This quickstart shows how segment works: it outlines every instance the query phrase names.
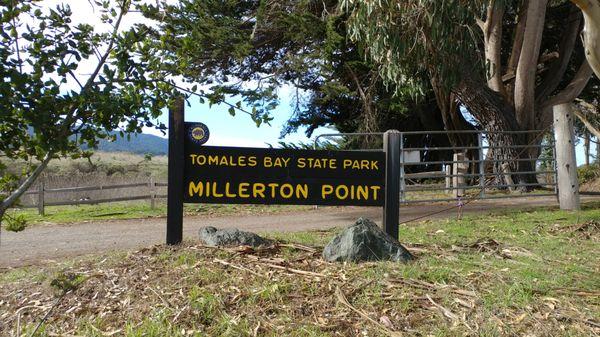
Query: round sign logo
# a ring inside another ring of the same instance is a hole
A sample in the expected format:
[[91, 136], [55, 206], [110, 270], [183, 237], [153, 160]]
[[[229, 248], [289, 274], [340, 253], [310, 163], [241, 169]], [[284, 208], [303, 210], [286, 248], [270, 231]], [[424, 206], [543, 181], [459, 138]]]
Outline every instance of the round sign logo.
[[195, 123], [189, 127], [189, 136], [192, 141], [196, 143], [201, 145], [207, 142], [209, 138], [210, 134], [208, 127], [205, 124], [201, 123]]

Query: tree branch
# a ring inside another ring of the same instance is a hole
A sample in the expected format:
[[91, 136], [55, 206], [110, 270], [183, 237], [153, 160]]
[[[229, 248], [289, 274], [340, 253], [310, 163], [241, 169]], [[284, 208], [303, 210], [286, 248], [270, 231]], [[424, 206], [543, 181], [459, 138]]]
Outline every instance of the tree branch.
[[577, 37], [581, 29], [581, 22], [582, 16], [579, 10], [575, 6], [571, 5], [570, 11], [568, 16], [566, 16], [564, 20], [568, 25], [562, 32], [561, 39], [558, 52], [559, 58], [552, 63], [549, 69], [536, 90], [536, 101], [538, 104], [545, 99], [555, 91], [563, 78], [569, 64], [577, 39]]
[[12, 22], [13, 24], [13, 28], [15, 31], [15, 45], [17, 58], [19, 66], [19, 71], [22, 75], [23, 72], [22, 65], [23, 64], [20, 51], [19, 42], [19, 37], [17, 32], [16, 17], [14, 14], [15, 9], [14, 0], [11, 0], [11, 9], [13, 12]]
[[52, 155], [49, 151], [44, 157], [39, 165], [23, 183], [5, 199], [0, 203], [0, 215], [4, 214], [4, 212], [16, 202], [31, 186], [47, 166], [52, 157]]
[[586, 58], [597, 77], [600, 77], [600, 2], [597, 0], [570, 0], [574, 3], [582, 10], [585, 20], [585, 27], [582, 38], [585, 49]]
[[527, 1], [523, 1], [518, 15], [518, 20], [512, 48], [509, 61], [508, 62], [505, 77], [513, 79], [515, 75], [521, 52], [523, 45], [523, 41], [527, 18]]
[[569, 103], [576, 99], [581, 93], [585, 88], [591, 77], [593, 73], [593, 71], [591, 67], [587, 61], [584, 61], [580, 67], [578, 71], [570, 83], [560, 92], [543, 103], [542, 108], [543, 111], [550, 107], [560, 104]]
[[600, 130], [594, 126], [578, 108], [574, 108], [573, 111], [577, 117], [578, 117], [588, 130], [591, 134], [592, 134], [598, 139], [600, 139]]
[[537, 0], [535, 1], [529, 1], [527, 12], [527, 22], [525, 26], [523, 41], [523, 46], [517, 67], [516, 72], [514, 95], [514, 103], [517, 121], [521, 129], [527, 130], [532, 128], [535, 115], [535, 85], [537, 65], [539, 59], [542, 36], [545, 21], [546, 11], [548, 0]]
[[503, 83], [501, 70], [502, 66], [501, 57], [501, 53], [503, 29], [502, 22], [505, 10], [503, 4], [494, 0], [491, 0], [488, 6], [486, 22], [483, 25], [485, 53], [487, 69], [486, 74], [488, 86], [493, 90], [500, 93], [504, 96], [506, 96], [506, 91]]

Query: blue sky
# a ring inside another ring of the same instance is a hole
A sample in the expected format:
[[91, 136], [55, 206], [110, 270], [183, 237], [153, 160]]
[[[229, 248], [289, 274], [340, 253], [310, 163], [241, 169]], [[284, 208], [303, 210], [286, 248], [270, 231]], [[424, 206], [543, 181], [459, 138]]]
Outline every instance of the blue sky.
[[[189, 122], [201, 122], [207, 125], [210, 131], [210, 138], [207, 145], [224, 146], [261, 147], [267, 147], [269, 143], [275, 146], [281, 140], [294, 143], [303, 142], [311, 142], [317, 135], [325, 133], [331, 133], [333, 130], [326, 128], [320, 128], [313, 133], [312, 140], [305, 136], [304, 129], [300, 129], [295, 133], [287, 136], [283, 139], [279, 138], [282, 130], [291, 116], [293, 111], [289, 97], [285, 94], [288, 90], [282, 90], [281, 96], [283, 96], [277, 109], [272, 112], [272, 115], [275, 119], [271, 121], [270, 125], [264, 124], [258, 127], [256, 125], [246, 113], [238, 112], [235, 116], [231, 116], [228, 111], [229, 106], [221, 105], [211, 106], [210, 108], [208, 104], [200, 104], [197, 98], [193, 97], [189, 99], [190, 106], [186, 105], [186, 116], [185, 120]], [[159, 121], [167, 124], [167, 114], [165, 113], [159, 119]], [[153, 130], [145, 129], [147, 133], [161, 135]], [[237, 100], [231, 100], [233, 104]]]

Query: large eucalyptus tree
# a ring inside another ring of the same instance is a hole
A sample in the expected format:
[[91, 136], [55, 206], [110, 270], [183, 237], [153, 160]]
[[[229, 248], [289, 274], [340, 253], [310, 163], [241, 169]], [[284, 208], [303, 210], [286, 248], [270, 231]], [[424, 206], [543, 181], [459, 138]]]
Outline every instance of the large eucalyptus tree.
[[[362, 42], [387, 79], [396, 83], [415, 80], [413, 74], [420, 71], [427, 72], [447, 126], [454, 125], [460, 112], [459, 105], [465, 106], [483, 128], [494, 131], [546, 130], [552, 123], [552, 105], [572, 101], [584, 90], [592, 74], [592, 69], [585, 59], [579, 38], [583, 22], [581, 13], [571, 2], [540, 0], [476, 0], [470, 1], [452, 0], [444, 1], [428, 0], [412, 1], [342, 0], [343, 8], [350, 13], [350, 35], [352, 39]], [[490, 139], [494, 145], [522, 145], [541, 141], [541, 137], [499, 135]], [[537, 150], [498, 149], [492, 153], [497, 158], [535, 158], [539, 154]], [[519, 168], [513, 165], [512, 171], [527, 171], [531, 169], [532, 162], [522, 161]], [[532, 182], [534, 176], [521, 174], [517, 179], [522, 182]], [[588, 86], [589, 91], [598, 87]]]

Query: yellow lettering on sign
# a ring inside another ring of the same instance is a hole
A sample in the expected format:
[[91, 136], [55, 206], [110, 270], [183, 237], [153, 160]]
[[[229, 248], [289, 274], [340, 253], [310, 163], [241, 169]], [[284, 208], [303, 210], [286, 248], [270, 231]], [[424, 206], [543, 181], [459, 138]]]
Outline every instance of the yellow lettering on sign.
[[208, 164], [211, 165], [218, 165], [219, 163], [219, 156], [215, 156], [217, 155], [213, 156], [209, 156], [208, 160]]
[[265, 157], [263, 161], [263, 165], [265, 168], [269, 168], [273, 166], [273, 161], [271, 157]]
[[377, 200], [378, 198], [378, 194], [377, 192], [382, 188], [379, 186], [371, 186], [372, 192], [373, 190], [373, 196], [374, 194], [373, 200]]
[[264, 184], [260, 183], [255, 183], [253, 186], [253, 197], [256, 198], [260, 195], [260, 197], [264, 199], [265, 198], [265, 194], [264, 193], [266, 189], [266, 187]]
[[252, 167], [256, 167], [257, 165], [257, 158], [254, 156], [252, 156], [248, 158], [248, 166]]
[[200, 182], [197, 184], [193, 183], [195, 182], [191, 182], [190, 181], [188, 190], [189, 196], [193, 196], [195, 194], [199, 194], [201, 197], [203, 193], [203, 186], [201, 182]]
[[212, 191], [213, 196], [218, 198], [222, 198], [224, 195], [220, 193], [217, 192], [217, 183], [213, 183], [212, 186], [213, 186]]
[[297, 167], [300, 168], [305, 168], [306, 166], [305, 158], [298, 158], [297, 163]]
[[280, 194], [284, 199], [288, 199], [291, 198], [294, 193], [294, 190], [292, 185], [288, 184], [283, 184], [280, 189]]
[[308, 185], [306, 184], [302, 185], [297, 185], [296, 190], [296, 198], [300, 199], [301, 198], [308, 199]]
[[326, 199], [328, 195], [331, 195], [334, 191], [334, 189], [332, 185], [323, 185], [321, 195], [322, 195], [322, 199]]
[[248, 183], [240, 183], [238, 187], [238, 193], [241, 198], [249, 198], [250, 196], [248, 193], [248, 187], [251, 185]]
[[230, 185], [231, 185], [228, 181], [225, 185], [225, 193], [226, 197], [231, 198], [235, 198], [237, 195], [230, 192]]
[[275, 198], [276, 194], [276, 188], [280, 185], [276, 183], [269, 183], [268, 185], [271, 189], [271, 198]]
[[336, 197], [340, 200], [344, 200], [348, 198], [349, 191], [347, 186], [345, 185], [340, 185], [335, 189]]
[[371, 161], [371, 170], [379, 170], [378, 163], [378, 161]]
[[358, 185], [356, 195], [357, 193], [357, 199], [360, 200], [368, 200], [369, 194], [368, 187], [366, 186], [359, 186]]

